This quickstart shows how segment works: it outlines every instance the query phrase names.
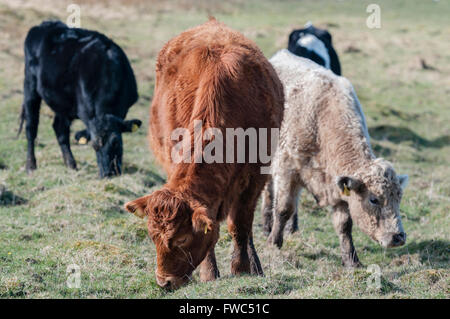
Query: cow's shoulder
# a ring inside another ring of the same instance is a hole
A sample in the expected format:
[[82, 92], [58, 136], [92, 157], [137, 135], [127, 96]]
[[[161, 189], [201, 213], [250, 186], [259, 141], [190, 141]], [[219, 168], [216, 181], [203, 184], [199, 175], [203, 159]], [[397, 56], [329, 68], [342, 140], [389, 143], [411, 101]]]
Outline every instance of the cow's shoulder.
[[285, 94], [287, 99], [294, 93], [299, 92], [299, 94], [304, 94], [306, 90], [311, 94], [318, 95], [322, 94], [322, 91], [333, 86], [339, 85], [339, 77], [329, 70], [322, 67], [316, 63], [306, 58], [300, 57], [292, 53], [286, 49], [284, 49], [277, 52], [270, 60], [283, 84], [285, 90]]

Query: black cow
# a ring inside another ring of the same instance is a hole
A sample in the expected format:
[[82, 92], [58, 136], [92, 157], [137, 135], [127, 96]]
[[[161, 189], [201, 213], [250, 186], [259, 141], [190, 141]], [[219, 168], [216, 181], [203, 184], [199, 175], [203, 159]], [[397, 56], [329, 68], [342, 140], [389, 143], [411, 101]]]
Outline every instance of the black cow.
[[337, 55], [332, 45], [332, 37], [328, 31], [314, 27], [311, 23], [307, 23], [304, 28], [292, 31], [289, 37], [288, 50], [295, 55], [307, 58], [326, 68], [331, 69], [336, 75], [341, 75], [341, 66]]
[[25, 64], [24, 99], [19, 134], [25, 119], [28, 147], [26, 168], [28, 172], [36, 169], [36, 161], [34, 151], [34, 143], [38, 129], [40, 105], [42, 98], [55, 113], [53, 126], [66, 166], [76, 169], [76, 163], [70, 148], [70, 126], [73, 119], [81, 119], [88, 128], [77, 133], [75, 137], [81, 145], [90, 141], [96, 152], [100, 177], [106, 177], [120, 174], [123, 150], [121, 133], [134, 131], [141, 125], [141, 121], [135, 119], [128, 121], [124, 120], [129, 109], [138, 99], [137, 86], [133, 71], [125, 54], [120, 47], [107, 37], [97, 32], [78, 28], [70, 28], [60, 21], [46, 21], [30, 29], [25, 40]]

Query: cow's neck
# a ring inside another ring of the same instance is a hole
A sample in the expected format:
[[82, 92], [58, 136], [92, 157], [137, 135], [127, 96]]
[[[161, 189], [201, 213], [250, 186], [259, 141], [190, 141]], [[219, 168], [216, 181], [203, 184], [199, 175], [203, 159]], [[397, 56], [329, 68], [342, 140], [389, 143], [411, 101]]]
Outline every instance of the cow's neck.
[[207, 163], [197, 164], [191, 163], [189, 164], [177, 164], [177, 166], [170, 175], [169, 179], [166, 185], [168, 188], [180, 194], [189, 201], [211, 208], [217, 206], [228, 187], [229, 178], [224, 164], [205, 164]]
[[329, 186], [321, 188], [319, 184], [313, 192], [317, 196], [320, 206], [335, 205], [340, 199], [339, 191], [336, 185], [336, 178], [343, 175], [352, 176], [357, 172], [369, 167], [375, 158], [369, 142], [366, 138], [364, 132], [364, 128], [360, 125], [355, 124], [354, 118], [355, 114], [348, 114], [345, 116], [342, 109], [336, 108], [336, 112], [329, 112], [322, 122], [330, 125], [320, 129], [319, 139], [321, 142], [319, 161], [325, 176], [320, 177]]

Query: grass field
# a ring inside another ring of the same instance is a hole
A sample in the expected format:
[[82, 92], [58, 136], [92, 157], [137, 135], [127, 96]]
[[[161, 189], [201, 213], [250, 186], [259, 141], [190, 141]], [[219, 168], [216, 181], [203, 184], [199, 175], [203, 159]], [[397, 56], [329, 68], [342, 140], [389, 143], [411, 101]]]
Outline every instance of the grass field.
[[[80, 1], [82, 27], [100, 31], [121, 45], [130, 59], [138, 81], [140, 100], [130, 110], [128, 118], [141, 118], [145, 124], [137, 133], [124, 135], [124, 175], [108, 180], [99, 180], [95, 154], [90, 146], [72, 146], [79, 168], [77, 172], [66, 169], [51, 125], [53, 114], [47, 106], [42, 106], [36, 152], [39, 169], [30, 176], [25, 173], [26, 141], [24, 134], [15, 139], [22, 100], [23, 64], [23, 42], [29, 28], [47, 18], [58, 18], [66, 22], [68, 1], [38, 1], [0, 0], [0, 297], [5, 298], [288, 298], [450, 298], [450, 220], [450, 24], [450, 2], [425, 0], [392, 1], [270, 1], [266, 0], [198, 1]], [[153, 93], [155, 57], [164, 43], [183, 30], [206, 21], [209, 13], [257, 42], [267, 57], [286, 46], [289, 32], [309, 21], [330, 30], [342, 64], [343, 74], [351, 80], [363, 105], [376, 154], [393, 162], [397, 172], [410, 174], [410, 182], [401, 205], [404, 226], [408, 235], [407, 246], [386, 251], [355, 228], [353, 241], [364, 265], [377, 264], [381, 270], [381, 288], [366, 285], [372, 274], [364, 268], [353, 271], [341, 268], [339, 243], [326, 210], [319, 209], [309, 195], [302, 198], [299, 208], [299, 232], [286, 237], [282, 250], [269, 247], [263, 234], [259, 209], [254, 222], [255, 242], [266, 277], [230, 276], [231, 240], [224, 223], [216, 251], [222, 277], [214, 282], [200, 283], [196, 271], [192, 283], [174, 292], [167, 292], [158, 288], [154, 277], [155, 249], [147, 235], [145, 222], [123, 211], [122, 204], [159, 188], [166, 179], [148, 149], [146, 139], [149, 108]], [[368, 29], [366, 7], [373, 2], [381, 6], [381, 29]], [[81, 288], [67, 288], [68, 265], [78, 264], [81, 274]], [[78, 121], [72, 126], [72, 132], [84, 126]]]

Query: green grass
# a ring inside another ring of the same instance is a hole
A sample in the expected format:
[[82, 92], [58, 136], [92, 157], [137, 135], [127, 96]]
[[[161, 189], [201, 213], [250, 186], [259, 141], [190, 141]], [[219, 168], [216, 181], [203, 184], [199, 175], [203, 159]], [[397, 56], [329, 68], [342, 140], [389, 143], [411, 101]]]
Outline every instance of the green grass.
[[[124, 135], [124, 175], [110, 180], [99, 180], [94, 151], [88, 146], [72, 146], [79, 170], [75, 172], [65, 168], [51, 125], [53, 114], [47, 106], [42, 106], [36, 152], [39, 169], [29, 177], [25, 171], [26, 137], [15, 138], [22, 100], [23, 62], [23, 41], [29, 28], [47, 18], [66, 19], [65, 1], [30, 1], [25, 8], [10, 0], [0, 0], [0, 298], [227, 298], [449, 298], [450, 208], [450, 45], [448, 41], [450, 6], [448, 1], [376, 1], [381, 7], [382, 29], [368, 29], [365, 24], [368, 15], [365, 10], [370, 1], [230, 1], [173, 1], [169, 2], [119, 1], [107, 6], [105, 1], [93, 7], [94, 1], [82, 1], [82, 26], [103, 32], [122, 46], [130, 58], [138, 80], [140, 101], [131, 109], [128, 118], [142, 118], [145, 126], [137, 133]], [[145, 222], [125, 212], [121, 205], [162, 186], [165, 177], [147, 147], [146, 135], [149, 107], [153, 93], [155, 57], [164, 43], [184, 29], [205, 22], [209, 13], [254, 40], [268, 57], [286, 45], [289, 32], [309, 20], [330, 30], [342, 64], [343, 73], [354, 84], [366, 114], [375, 152], [393, 162], [398, 172], [410, 174], [410, 182], [401, 205], [404, 226], [408, 234], [407, 246], [385, 251], [358, 230], [354, 231], [355, 246], [364, 265], [378, 264], [382, 273], [380, 289], [370, 289], [367, 284], [370, 274], [366, 269], [346, 270], [340, 264], [338, 239], [334, 232], [327, 211], [317, 208], [310, 196], [304, 196], [299, 207], [300, 231], [287, 237], [281, 250], [266, 246], [259, 210], [254, 221], [255, 244], [265, 271], [265, 277], [230, 276], [231, 240], [224, 224], [216, 252], [222, 277], [214, 282], [200, 283], [196, 272], [192, 283], [174, 292], [165, 292], [157, 287], [154, 276], [155, 248], [146, 234]], [[77, 264], [81, 270], [81, 289], [67, 288], [67, 266]], [[421, 59], [438, 70], [426, 70], [421, 67]], [[71, 131], [84, 128], [78, 120]]]

